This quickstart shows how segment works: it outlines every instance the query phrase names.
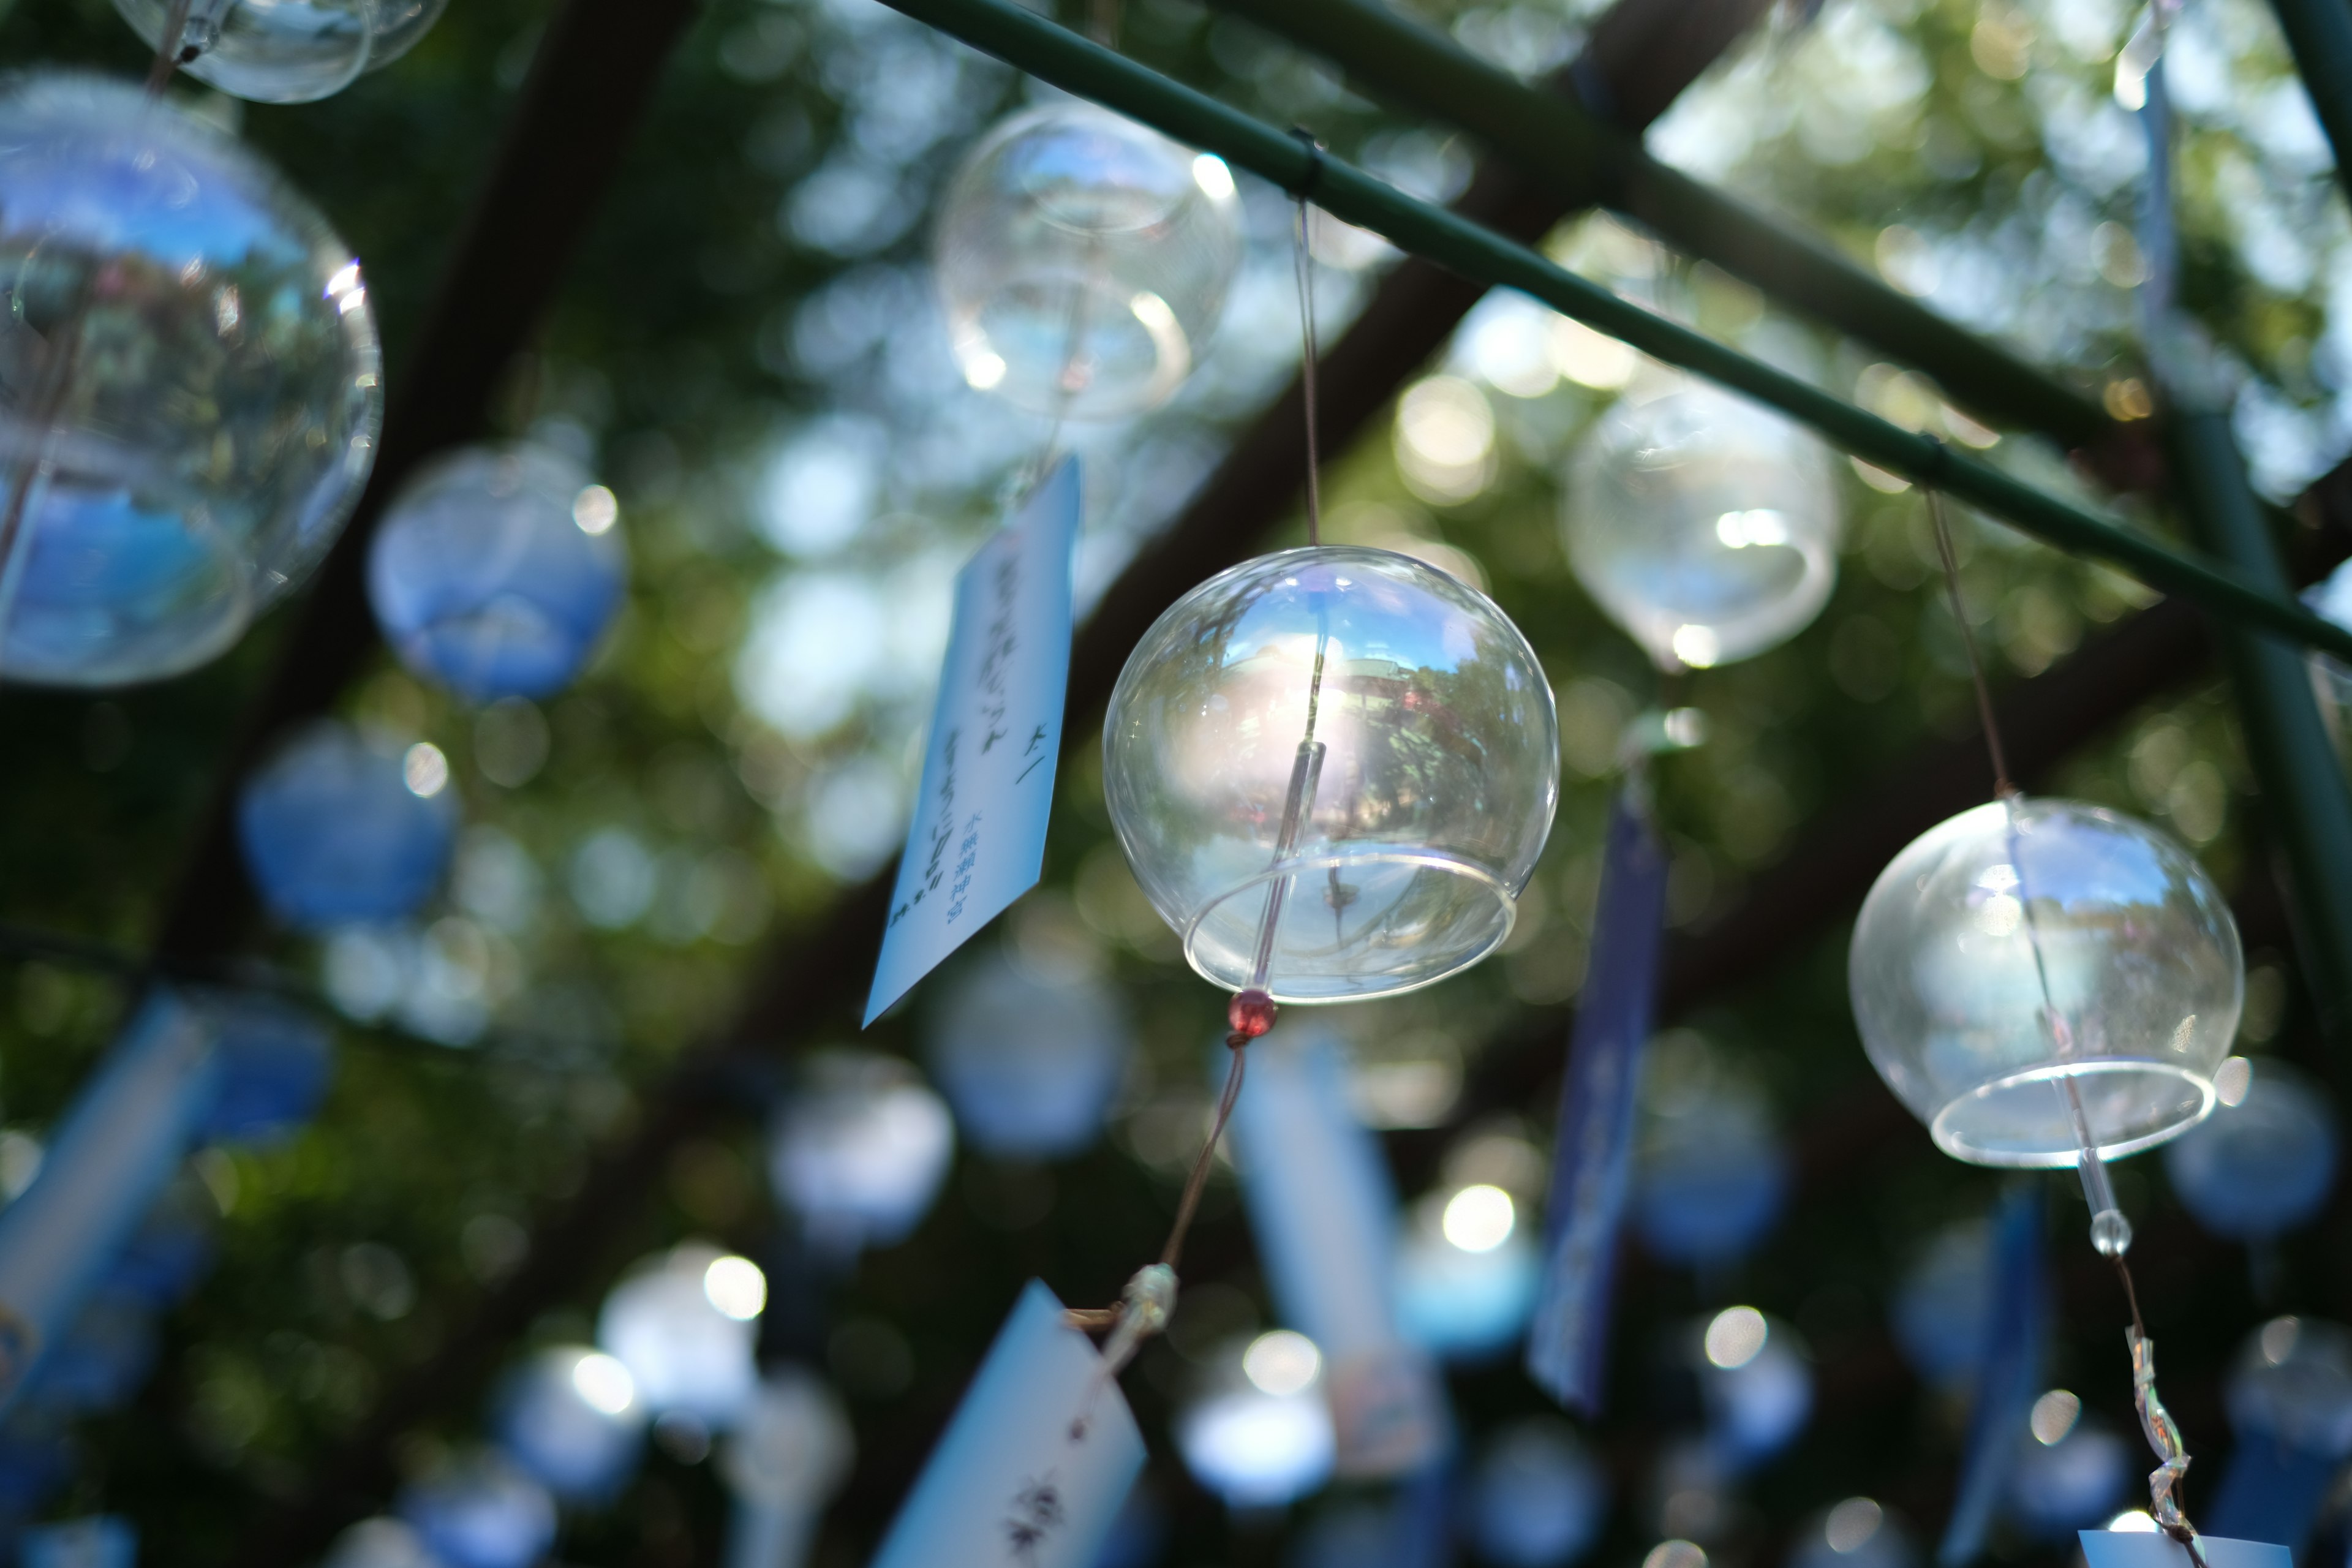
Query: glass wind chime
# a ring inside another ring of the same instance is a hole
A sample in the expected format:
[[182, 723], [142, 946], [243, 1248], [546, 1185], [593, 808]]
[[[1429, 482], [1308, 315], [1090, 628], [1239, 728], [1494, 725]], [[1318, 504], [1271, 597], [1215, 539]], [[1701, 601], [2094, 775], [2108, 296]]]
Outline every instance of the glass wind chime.
[[[1229, 1069], [1215, 1123], [1187, 1184], [1167, 1245], [1109, 1310], [1069, 1312], [1036, 1284], [1016, 1309], [876, 1560], [887, 1568], [970, 1554], [973, 1530], [997, 1531], [1011, 1562], [1084, 1564], [1103, 1538], [1143, 1458], [1140, 1438], [1112, 1380], [1173, 1310], [1181, 1244], [1241, 1087], [1246, 1047], [1272, 1026], [1279, 1005], [1370, 999], [1428, 985], [1475, 963], [1503, 942], [1549, 830], [1557, 797], [1558, 728], [1550, 689], [1528, 640], [1484, 595], [1409, 556], [1321, 542], [1315, 447], [1313, 309], [1302, 197], [1296, 238], [1304, 339], [1308, 545], [1247, 561], [1185, 594], [1145, 635], [1121, 671], [1105, 725], [1105, 789], [1115, 828], [1137, 879], [1201, 975], [1229, 992]], [[1227, 167], [1094, 108], [1069, 105], [1024, 113], [983, 142], [952, 187], [940, 226], [939, 278], [965, 379], [1055, 419], [1136, 412], [1165, 399], [1195, 363], [1239, 256], [1236, 191]], [[1076, 1329], [1108, 1334], [1099, 1354]]]

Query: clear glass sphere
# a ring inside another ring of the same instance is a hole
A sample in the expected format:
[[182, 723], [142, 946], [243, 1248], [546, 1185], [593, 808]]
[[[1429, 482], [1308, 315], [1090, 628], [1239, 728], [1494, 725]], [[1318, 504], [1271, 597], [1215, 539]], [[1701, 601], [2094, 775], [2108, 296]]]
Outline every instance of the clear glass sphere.
[[1153, 131], [1091, 104], [1070, 102], [1033, 109], [1002, 123], [974, 149], [949, 188], [935, 237], [935, 273], [955, 353], [968, 383], [1036, 413], [1103, 420], [1143, 412], [1165, 401], [1190, 373], [1214, 329], [1242, 252], [1240, 209], [1232, 174], [1221, 160], [1182, 148]]
[[1610, 1480], [1567, 1423], [1555, 1417], [1535, 1417], [1507, 1426], [1486, 1444], [1471, 1474], [1465, 1513], [1469, 1533], [1482, 1558], [1504, 1568], [1563, 1568], [1583, 1556], [1595, 1542], [1609, 1514]]
[[2011, 1517], [2032, 1537], [2050, 1542], [2072, 1542], [2078, 1531], [2097, 1528], [2111, 1517], [2128, 1492], [2142, 1449], [2094, 1415], [2084, 1415], [2053, 1442], [2045, 1443], [2032, 1434], [2019, 1434], [2020, 1451], [2010, 1471], [2007, 1501]]
[[498, 1451], [482, 1447], [453, 1457], [403, 1489], [396, 1506], [436, 1561], [449, 1568], [530, 1568], [553, 1543], [558, 1524], [555, 1502], [546, 1489]]
[[2078, 1160], [2071, 1101], [2078, 1098], [2092, 1142], [2105, 1159], [2151, 1147], [2198, 1122], [2214, 1104], [2213, 1077], [2234, 1037], [2242, 998], [2243, 963], [2236, 926], [2219, 890], [2186, 849], [2148, 826], [2084, 803], [2019, 797], [1979, 806], [1939, 825], [1905, 848], [1881, 874], [1864, 904], [1850, 947], [1849, 984], [1856, 1021], [1874, 1068], [1948, 1155], [1988, 1166], [2065, 1167]]
[[754, 1356], [758, 1329], [756, 1310], [746, 1315], [729, 1296], [724, 1270], [736, 1260], [706, 1245], [688, 1243], [644, 1261], [608, 1294], [599, 1312], [597, 1346], [626, 1368], [635, 1398], [648, 1415], [683, 1415], [714, 1426], [724, 1426], [741, 1411], [756, 1391], [759, 1373]]
[[1748, 658], [1792, 637], [1819, 614], [1833, 588], [1842, 521], [1828, 455], [1819, 443], [1775, 413], [1696, 381], [1683, 381], [1658, 396], [1623, 398], [1601, 419], [1576, 451], [1562, 514], [1562, 531], [1571, 568], [1594, 600], [1664, 668], [1703, 668]]
[[1338, 1457], [1338, 1439], [1318, 1362], [1304, 1364], [1304, 1377], [1251, 1378], [1245, 1372], [1244, 1343], [1238, 1342], [1224, 1348], [1211, 1364], [1201, 1393], [1178, 1414], [1172, 1436], [1187, 1468], [1201, 1485], [1237, 1510], [1278, 1507], [1322, 1488], [1331, 1478]]
[[282, 1137], [315, 1114], [329, 1088], [334, 1064], [332, 1037], [315, 1012], [259, 993], [220, 991], [196, 996], [215, 1031], [219, 1084], [198, 1131], [203, 1138], [254, 1145]]
[[1713, 1094], [1671, 1107], [1673, 1113], [1647, 1116], [1636, 1152], [1631, 1216], [1647, 1251], [1665, 1262], [1705, 1269], [1735, 1262], [1760, 1244], [1780, 1215], [1789, 1184], [1789, 1163], [1767, 1109], [1758, 1099], [1734, 1094]]
[[1963, 1386], [1973, 1379], [1980, 1362], [1992, 1310], [1990, 1228], [1981, 1221], [1953, 1226], [1937, 1234], [1904, 1275], [1890, 1307], [1894, 1337], [1904, 1356], [1925, 1380], [1945, 1386]]
[[2232, 1431], [2242, 1439], [2268, 1439], [2292, 1451], [2339, 1459], [2352, 1455], [2352, 1331], [2326, 1321], [2288, 1316], [2273, 1319], [2252, 1334], [2234, 1360], [2224, 1394]]
[[409, 669], [478, 703], [507, 697], [542, 698], [566, 686], [585, 664], [622, 602], [628, 570], [613, 496], [571, 458], [541, 446], [463, 448], [427, 464], [401, 488], [370, 543], [369, 600], [389, 642]]
[[1914, 1568], [1920, 1559], [1910, 1532], [1894, 1514], [1874, 1500], [1864, 1497], [1849, 1498], [1814, 1515], [1801, 1530], [1798, 1542], [1787, 1558], [1788, 1568]]
[[493, 1408], [492, 1427], [500, 1447], [530, 1476], [560, 1499], [593, 1501], [610, 1498], [635, 1470], [644, 1446], [646, 1412], [625, 1363], [615, 1357], [586, 1346], [562, 1345], [540, 1351], [505, 1380]]
[[256, 611], [308, 572], [339, 531], [372, 466], [380, 412], [378, 348], [357, 263], [308, 202], [237, 142], [130, 85], [88, 76], [48, 73], [11, 78], [0, 90], [0, 546], [18, 517], [16, 587], [0, 609], [0, 676], [38, 683], [95, 687], [161, 678], [200, 665], [235, 641]]
[[1520, 1342], [1536, 1306], [1544, 1266], [1537, 1239], [1540, 1227], [1523, 1223], [1500, 1188], [1482, 1187], [1471, 1192], [1435, 1192], [1416, 1204], [1397, 1245], [1393, 1262], [1397, 1328], [1408, 1342], [1445, 1361], [1473, 1363], [1505, 1353]]
[[1056, 1159], [1077, 1153], [1095, 1142], [1133, 1055], [1133, 1034], [1113, 991], [1087, 980], [1050, 983], [1024, 971], [1002, 956], [991, 955], [966, 968], [940, 997], [927, 1040], [926, 1061], [971, 1145], [993, 1154], [1032, 1159]]
[[119, 1516], [100, 1514], [54, 1521], [23, 1531], [16, 1555], [22, 1568], [135, 1568], [139, 1558], [137, 1529], [130, 1520]]
[[780, 1509], [801, 1508], [814, 1513], [847, 1477], [855, 1458], [855, 1436], [846, 1413], [831, 1389], [807, 1370], [787, 1363], [767, 1375], [719, 1453], [718, 1468], [734, 1497], [754, 1506]]
[[268, 910], [289, 925], [306, 930], [395, 919], [415, 911], [437, 888], [453, 851], [457, 816], [442, 762], [438, 774], [409, 767], [404, 754], [381, 754], [339, 721], [320, 721], [294, 733], [247, 780], [239, 794], [237, 823], [247, 868]]
[[1129, 658], [1112, 697], [1105, 731], [1105, 786], [1110, 813], [1136, 878], [1203, 977], [1235, 992], [1256, 984], [1282, 1002], [1333, 1002], [1406, 992], [1475, 963], [1505, 939], [1549, 827], [1558, 794], [1559, 739], [1551, 690], [1528, 642], [1489, 599], [1419, 561], [1381, 550], [1328, 546], [1278, 552], [1240, 564], [1195, 588], [1159, 618]]
[[953, 1121], [948, 1108], [907, 1061], [876, 1052], [843, 1049], [816, 1052], [804, 1064], [800, 1084], [780, 1108], [770, 1131], [770, 1175], [777, 1196], [799, 1215], [811, 1239], [820, 1249], [851, 1253], [866, 1247], [892, 1245], [905, 1238], [928, 1213], [947, 1173], [954, 1151]]
[[[2235, 1241], [2273, 1238], [2316, 1218], [2335, 1186], [2339, 1142], [2331, 1109], [2323, 1095], [2299, 1072], [2276, 1060], [2239, 1058], [2223, 1066], [2220, 1102], [2210, 1118], [2167, 1146], [2163, 1156], [2168, 1177], [2183, 1204], [2206, 1229]], [[2242, 1070], [2248, 1077], [2242, 1084], [2228, 1084], [2228, 1078]]]
[[1813, 1385], [1808, 1359], [1793, 1327], [1748, 1306], [1727, 1309], [1686, 1329], [1685, 1344], [1706, 1416], [1707, 1445], [1711, 1458], [1727, 1473], [1738, 1474], [1765, 1462], [1792, 1443], [1808, 1424], [1813, 1408]]
[[[190, 0], [181, 43], [181, 71], [231, 96], [267, 104], [309, 102], [332, 95], [366, 71], [383, 68], [406, 53], [437, 19], [447, 0]], [[151, 49], [160, 47], [174, 0], [114, 0], [118, 10]]]
[[323, 1568], [442, 1568], [415, 1530], [403, 1520], [378, 1515], [352, 1525], [338, 1535], [323, 1562]]

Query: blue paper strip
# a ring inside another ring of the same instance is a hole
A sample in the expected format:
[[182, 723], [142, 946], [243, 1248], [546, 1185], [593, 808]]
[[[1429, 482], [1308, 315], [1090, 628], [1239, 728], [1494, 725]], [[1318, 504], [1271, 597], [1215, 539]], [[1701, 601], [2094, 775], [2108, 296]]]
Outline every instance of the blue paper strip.
[[1024, 1291], [877, 1554], [874, 1568], [1092, 1568], [1144, 1463], [1145, 1447], [1129, 1408], [1089, 1340], [1066, 1323], [1064, 1307], [1044, 1285], [1033, 1281]]
[[2048, 1334], [2048, 1289], [2043, 1245], [2042, 1194], [2034, 1184], [2021, 1182], [2009, 1189], [1994, 1219], [1990, 1302], [1982, 1350], [1976, 1361], [1975, 1396], [1954, 1508], [1937, 1554], [1940, 1568], [1958, 1568], [1981, 1555], [2039, 1391]]
[[1435, 1364], [1398, 1329], [1393, 1289], [1397, 1204], [1379, 1142], [1349, 1108], [1345, 1058], [1331, 1036], [1307, 1026], [1277, 1032], [1254, 1046], [1232, 1130], [1243, 1189], [1263, 1268], [1279, 1320], [1316, 1342], [1327, 1361], [1326, 1379], [1338, 1444], [1336, 1468], [1343, 1476], [1388, 1478], [1421, 1469], [1444, 1452], [1449, 1426]]
[[1531, 1378], [1562, 1405], [1591, 1416], [1601, 1405], [1618, 1238], [1627, 1198], [1634, 1102], [1642, 1049], [1653, 1029], [1664, 915], [1667, 857], [1650, 820], [1639, 777], [1622, 785], [1612, 810], [1590, 962], [1571, 1038], [1549, 1197], [1545, 1278], [1528, 1339], [1526, 1365]]
[[187, 1154], [195, 1130], [210, 1109], [218, 1079], [213, 1033], [195, 1011], [169, 991], [153, 991], [58, 1125], [34, 1183], [0, 1214], [0, 1410], [12, 1403], [42, 1357], [55, 1346]]
[[[2087, 1568], [2192, 1568], [2192, 1561], [2183, 1546], [2155, 1531], [2120, 1531], [2085, 1530], [2077, 1532]], [[2275, 1544], [2226, 1538], [2199, 1532], [2199, 1546], [2208, 1568], [2292, 1568], [2292, 1557], [2285, 1548]]]
[[2343, 1461], [2288, 1446], [2270, 1436], [2249, 1435], [2239, 1439], [2210, 1505], [2197, 1515], [2200, 1525], [2232, 1537], [2281, 1544], [2300, 1552]]
[[1040, 878], [1064, 713], [1073, 616], [1073, 556], [1079, 528], [1081, 491], [1076, 461], [1066, 458], [1034, 490], [1010, 525], [982, 547], [959, 576], [953, 623], [928, 745], [919, 795], [903, 853], [865, 1021], [869, 1024], [966, 940], [1038, 881]]

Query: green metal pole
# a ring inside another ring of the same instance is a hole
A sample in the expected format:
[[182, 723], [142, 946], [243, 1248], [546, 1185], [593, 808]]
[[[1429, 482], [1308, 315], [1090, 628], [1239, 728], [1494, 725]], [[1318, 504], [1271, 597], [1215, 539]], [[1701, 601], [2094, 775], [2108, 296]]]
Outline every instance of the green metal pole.
[[[2286, 868], [2296, 947], [2325, 1035], [2334, 1046], [2352, 1045], [2352, 795], [2321, 714], [2306, 659], [2298, 650], [2231, 625], [2221, 627], [2222, 649], [2238, 700], [2248, 753]], [[2289, 584], [2263, 509], [2250, 486], [2225, 414], [2211, 409], [2175, 408], [2169, 422], [2170, 455], [2186, 489], [2184, 509], [2204, 549], [2236, 567], [2246, 578], [2284, 595]]]
[[1516, 289], [1650, 355], [1773, 406], [1867, 463], [1968, 502], [2063, 551], [2106, 561], [2163, 593], [2179, 595], [2238, 624], [2352, 659], [2352, 634], [2305, 610], [2293, 598], [2058, 499], [1929, 437], [1906, 430], [1721, 343], [1644, 310], [1450, 211], [1416, 199], [1271, 127], [1002, 0], [888, 0], [894, 8], [1067, 91], [1097, 101], [1312, 200], [1334, 216], [1483, 284]]
[[2305, 86], [2335, 151], [2338, 179], [2352, 196], [2352, 0], [2272, 0]]
[[1828, 325], [1926, 371], [1953, 397], [1985, 418], [2044, 431], [2071, 447], [2095, 446], [2116, 428], [2095, 401], [2013, 354], [1938, 316], [1811, 238], [1791, 233], [1754, 210], [1650, 158], [1635, 139], [1600, 121], [1571, 99], [1523, 83], [1471, 55], [1444, 35], [1365, 0], [1215, 0], [1218, 4], [1326, 58], [1360, 83], [1473, 133], [1509, 163], [1574, 203], [1599, 203], [1634, 219], [1685, 255], [1713, 263]]

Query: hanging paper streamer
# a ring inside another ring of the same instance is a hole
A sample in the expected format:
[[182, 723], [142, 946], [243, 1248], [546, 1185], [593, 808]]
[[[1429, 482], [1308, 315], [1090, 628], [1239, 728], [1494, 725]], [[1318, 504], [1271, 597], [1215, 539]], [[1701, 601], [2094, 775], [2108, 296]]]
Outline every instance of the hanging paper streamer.
[[[2084, 1530], [2077, 1532], [2087, 1568], [2194, 1568], [2189, 1553], [2181, 1544], [2158, 1531]], [[2198, 1546], [2207, 1568], [2292, 1568], [2293, 1558], [2284, 1546], [2215, 1536], [2198, 1532]]]
[[2203, 1519], [2215, 1531], [2301, 1549], [2336, 1475], [2352, 1454], [2352, 1334], [2335, 1323], [2282, 1316], [2258, 1329], [2237, 1358], [2227, 1385], [2227, 1408], [2238, 1441]]
[[1981, 1555], [1996, 1510], [2009, 1489], [2010, 1474], [2036, 1396], [2049, 1331], [2041, 1194], [2030, 1184], [2021, 1184], [2006, 1194], [1993, 1222], [1990, 1300], [1982, 1345], [1975, 1358], [1976, 1391], [1956, 1501], [1937, 1552], [1940, 1568], [1958, 1568]]
[[856, 1452], [848, 1418], [832, 1392], [812, 1373], [789, 1365], [770, 1375], [719, 1453], [719, 1470], [733, 1497], [724, 1568], [799, 1568], [826, 1501], [848, 1474]]
[[1066, 1325], [1065, 1307], [1042, 1283], [1033, 1281], [1024, 1291], [876, 1556], [871, 1568], [1091, 1568], [1144, 1464], [1145, 1448], [1131, 1413], [1107, 1365], [1083, 1333]]
[[1638, 774], [1622, 785], [1612, 811], [1591, 953], [1571, 1040], [1548, 1214], [1547, 1268], [1528, 1347], [1527, 1365], [1530, 1377], [1564, 1405], [1590, 1415], [1599, 1410], [1619, 1229], [1625, 1205], [1640, 1052], [1653, 1027], [1664, 911], [1667, 858], [1652, 825]]
[[14, 1402], [40, 1357], [68, 1331], [90, 1292], [175, 1172], [212, 1101], [217, 1069], [211, 1034], [197, 1013], [171, 992], [156, 990], [134, 1016], [123, 1037], [65, 1116], [32, 1184], [0, 1214], [0, 1410]]
[[959, 576], [954, 616], [917, 805], [902, 856], [865, 1023], [869, 1024], [957, 947], [1035, 883], [1041, 874], [1066, 697], [1073, 610], [1073, 556], [1080, 523], [1081, 485], [1076, 458], [1067, 458], [1035, 489], [1010, 526], [983, 546]]
[[1448, 1426], [1433, 1363], [1400, 1331], [1393, 1300], [1396, 1203], [1381, 1150], [1348, 1104], [1346, 1063], [1335, 1040], [1320, 1031], [1301, 1029], [1286, 1039], [1274, 1036], [1252, 1047], [1252, 1067], [1234, 1114], [1233, 1131], [1253, 1229], [1277, 1315], [1320, 1351], [1337, 1440], [1336, 1468], [1343, 1476], [1397, 1476], [1424, 1468], [1444, 1449]]

